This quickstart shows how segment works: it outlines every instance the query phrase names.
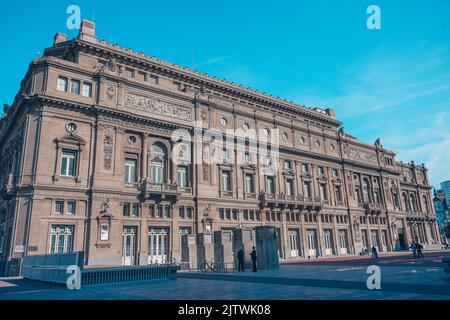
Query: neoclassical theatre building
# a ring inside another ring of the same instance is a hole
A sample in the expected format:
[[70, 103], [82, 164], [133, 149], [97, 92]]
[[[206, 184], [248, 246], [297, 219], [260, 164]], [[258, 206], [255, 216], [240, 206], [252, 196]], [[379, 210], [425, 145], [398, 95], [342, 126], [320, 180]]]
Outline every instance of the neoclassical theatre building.
[[357, 254], [364, 248], [377, 247], [380, 252], [406, 249], [413, 239], [427, 246], [438, 245], [439, 239], [427, 171], [424, 165], [397, 162], [393, 151], [383, 148], [379, 140], [372, 144], [365, 143], [345, 132], [332, 109], [308, 108], [204, 74], [108, 43], [97, 38], [94, 24], [84, 19], [77, 38], [70, 40], [63, 33], [56, 34], [53, 45], [45, 50], [43, 56], [32, 61], [13, 103], [5, 106], [0, 125], [0, 269], [2, 274], [18, 274], [24, 255], [85, 251], [86, 265], [139, 265], [181, 260], [181, 235], [236, 229], [253, 230], [256, 226], [269, 225], [277, 229], [279, 256], [283, 259], [300, 259]]

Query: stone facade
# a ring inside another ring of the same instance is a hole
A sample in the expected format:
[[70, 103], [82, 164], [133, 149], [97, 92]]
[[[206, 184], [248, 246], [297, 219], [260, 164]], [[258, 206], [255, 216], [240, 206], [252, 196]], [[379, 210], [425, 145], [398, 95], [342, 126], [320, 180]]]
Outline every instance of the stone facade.
[[[319, 256], [357, 254], [365, 247], [377, 246], [380, 251], [405, 249], [413, 238], [429, 246], [439, 242], [427, 170], [424, 166], [396, 162], [394, 152], [383, 148], [379, 140], [372, 145], [360, 141], [343, 130], [332, 109], [308, 108], [256, 91], [98, 40], [93, 22], [83, 21], [79, 36], [71, 41], [59, 32], [55, 37], [53, 46], [45, 50], [43, 57], [32, 61], [13, 104], [6, 107], [0, 125], [0, 238], [1, 242], [0, 263], [2, 273], [18, 274], [23, 255], [85, 250], [86, 264], [93, 265], [145, 264], [180, 259], [181, 234], [213, 233], [218, 230], [238, 228], [251, 230], [260, 225], [276, 226], [279, 237], [279, 254], [282, 259], [310, 258]], [[270, 151], [266, 156], [256, 151], [262, 146]], [[221, 158], [217, 163], [207, 160], [214, 157]], [[226, 138], [228, 151], [221, 145]]]

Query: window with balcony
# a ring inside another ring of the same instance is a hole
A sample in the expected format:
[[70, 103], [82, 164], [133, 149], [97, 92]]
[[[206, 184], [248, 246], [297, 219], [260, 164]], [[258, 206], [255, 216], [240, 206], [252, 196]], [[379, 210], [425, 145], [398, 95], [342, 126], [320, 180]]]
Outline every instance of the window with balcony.
[[221, 185], [222, 191], [229, 192], [231, 192], [231, 172], [229, 171], [224, 170], [221, 174]]
[[327, 185], [324, 183], [322, 183], [319, 185], [320, 197], [323, 200], [328, 200], [327, 189]]
[[177, 177], [177, 181], [179, 186], [184, 188], [189, 186], [188, 185], [187, 168], [188, 167], [183, 166], [179, 166], [178, 168]]
[[341, 187], [340, 185], [335, 185], [334, 187], [335, 191], [336, 201], [341, 202], [343, 201]]
[[136, 159], [126, 158], [125, 161], [125, 182], [128, 183], [136, 183], [137, 181], [137, 161]]
[[286, 196], [294, 196], [294, 189], [293, 180], [291, 179], [286, 179]]
[[303, 190], [304, 188], [304, 197], [307, 199], [311, 199], [312, 194], [311, 193], [311, 183], [308, 181], [304, 181], [303, 186], [304, 186]]
[[368, 203], [370, 202], [370, 184], [367, 178], [364, 178], [362, 182], [363, 200]]
[[151, 163], [151, 183], [162, 183], [166, 181], [166, 169], [167, 153], [166, 149], [163, 145], [159, 144], [155, 144], [152, 146]]
[[253, 193], [255, 192], [254, 187], [254, 179], [253, 174], [247, 174], [245, 175], [246, 191], [248, 193]]
[[272, 176], [268, 176], [266, 182], [267, 184], [266, 193], [270, 195], [273, 195], [275, 191], [274, 188], [274, 178]]

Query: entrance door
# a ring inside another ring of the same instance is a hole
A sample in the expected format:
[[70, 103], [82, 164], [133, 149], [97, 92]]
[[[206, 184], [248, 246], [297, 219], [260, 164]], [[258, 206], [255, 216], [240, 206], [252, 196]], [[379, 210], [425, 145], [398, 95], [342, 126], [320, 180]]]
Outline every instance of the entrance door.
[[168, 254], [167, 256], [168, 248], [168, 228], [150, 227], [148, 235], [149, 247], [148, 264], [153, 264], [168, 263]]
[[315, 230], [307, 230], [308, 248], [309, 249], [308, 252], [309, 257], [315, 257], [317, 256], [316, 239], [316, 234]]
[[340, 254], [346, 254], [348, 253], [347, 246], [347, 234], [346, 230], [340, 230], [339, 233], [339, 238], [340, 250]]
[[292, 257], [298, 257], [299, 255], [299, 240], [298, 231], [294, 229], [295, 230], [289, 230], [289, 237], [290, 255]]
[[125, 226], [123, 229], [123, 233], [122, 256], [122, 265], [129, 266], [134, 265], [136, 260], [135, 256], [136, 254], [136, 227], [131, 227]]
[[379, 250], [380, 252], [380, 246], [378, 232], [377, 230], [371, 230], [372, 245], [376, 247], [378, 252]]
[[331, 230], [324, 230], [324, 236], [325, 254], [326, 256], [331, 255], [333, 254], [332, 249], [332, 234]]

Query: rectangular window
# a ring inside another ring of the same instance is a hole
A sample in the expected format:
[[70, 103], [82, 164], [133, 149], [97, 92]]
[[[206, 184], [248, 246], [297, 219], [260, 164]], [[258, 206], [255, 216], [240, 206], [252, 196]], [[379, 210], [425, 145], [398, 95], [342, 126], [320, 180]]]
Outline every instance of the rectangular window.
[[64, 201], [60, 200], [57, 200], [55, 203], [55, 213], [59, 214], [63, 214], [64, 212]]
[[226, 209], [225, 212], [226, 221], [227, 220], [231, 220], [231, 211], [230, 209]]
[[162, 206], [158, 205], [157, 207], [156, 216], [158, 218], [162, 218]]
[[326, 200], [328, 199], [327, 192], [326, 184], [322, 183], [319, 185], [320, 193], [320, 197], [322, 200]]
[[308, 172], [309, 170], [308, 165], [306, 164], [302, 164], [302, 171], [304, 172]]
[[139, 205], [138, 203], [134, 203], [132, 206], [132, 216], [134, 217], [138, 217], [139, 215]]
[[68, 201], [67, 204], [67, 214], [71, 214], [73, 215], [75, 214], [76, 202], [74, 201]]
[[83, 83], [82, 88], [82, 96], [87, 97], [91, 97], [92, 95], [92, 84], [88, 83]]
[[148, 217], [153, 218], [154, 218], [154, 207], [153, 205], [149, 205], [148, 208]]
[[185, 208], [183, 207], [179, 207], [179, 217], [183, 219], [185, 218]]
[[290, 160], [284, 160], [284, 169], [292, 169], [292, 164]]
[[126, 78], [127, 77], [133, 78], [134, 76], [134, 70], [129, 68], [126, 68], [125, 71]]
[[129, 217], [130, 215], [130, 211], [131, 211], [130, 207], [130, 203], [123, 203], [123, 216]]
[[274, 194], [274, 178], [272, 177], [267, 177], [267, 191], [266, 189], [267, 194], [272, 195]]
[[324, 167], [320, 166], [318, 168], [318, 173], [319, 175], [323, 175], [325, 171], [324, 172]]
[[178, 169], [177, 180], [178, 178], [178, 185], [181, 187], [187, 187], [188, 185], [187, 171], [187, 167], [183, 166], [179, 166]]
[[148, 81], [153, 84], [159, 84], [159, 77], [154, 75], [150, 75], [148, 78]]
[[335, 185], [335, 190], [336, 200], [340, 202], [341, 200], [342, 202], [342, 199], [341, 186], [337, 185]]
[[164, 209], [164, 218], [170, 218], [170, 208], [169, 206], [165, 206]]
[[244, 220], [249, 220], [249, 215], [248, 210], [244, 210], [243, 215]]
[[181, 83], [177, 82], [174, 81], [172, 84], [172, 89], [175, 90], [181, 90]]
[[291, 179], [287, 179], [286, 182], [286, 195], [288, 196], [292, 196], [294, 195], [293, 184], [293, 180]]
[[137, 173], [136, 175], [137, 167], [137, 160], [135, 159], [125, 159], [125, 182], [128, 183], [134, 183], [137, 181], [136, 179]]
[[50, 235], [50, 254], [61, 253], [69, 253], [73, 251], [73, 246], [74, 226], [62, 225], [52, 225]]
[[186, 218], [191, 219], [192, 219], [192, 207], [186, 207]]
[[238, 214], [238, 210], [234, 209], [232, 210], [233, 220], [237, 220], [239, 219]]
[[304, 181], [304, 197], [310, 199], [311, 197], [311, 193], [310, 182], [308, 181]]
[[231, 190], [231, 175], [230, 171], [222, 171], [222, 181], [221, 188], [222, 186], [222, 191], [225, 191], [230, 192]]
[[246, 174], [245, 176], [246, 188], [246, 192], [249, 193], [254, 193], [254, 187], [253, 174]]
[[58, 77], [57, 85], [57, 89], [58, 91], [67, 92], [68, 80], [68, 78], [60, 76], [61, 77]]
[[333, 177], [338, 177], [339, 175], [339, 173], [337, 169], [333, 169], [332, 172]]
[[250, 153], [248, 152], [246, 152], [244, 156], [244, 161], [247, 165], [248, 164], [252, 163], [252, 158]]
[[222, 162], [224, 163], [228, 163], [232, 161], [231, 156], [231, 150], [229, 150], [225, 148], [222, 151]]
[[78, 94], [76, 95], [80, 94], [80, 81], [76, 80], [71, 80], [71, 84], [70, 91], [72, 94]]
[[64, 149], [62, 150], [61, 165], [61, 175], [66, 176], [75, 176], [76, 157], [77, 153], [76, 151]]
[[219, 219], [224, 220], [224, 209], [220, 208], [219, 211]]

